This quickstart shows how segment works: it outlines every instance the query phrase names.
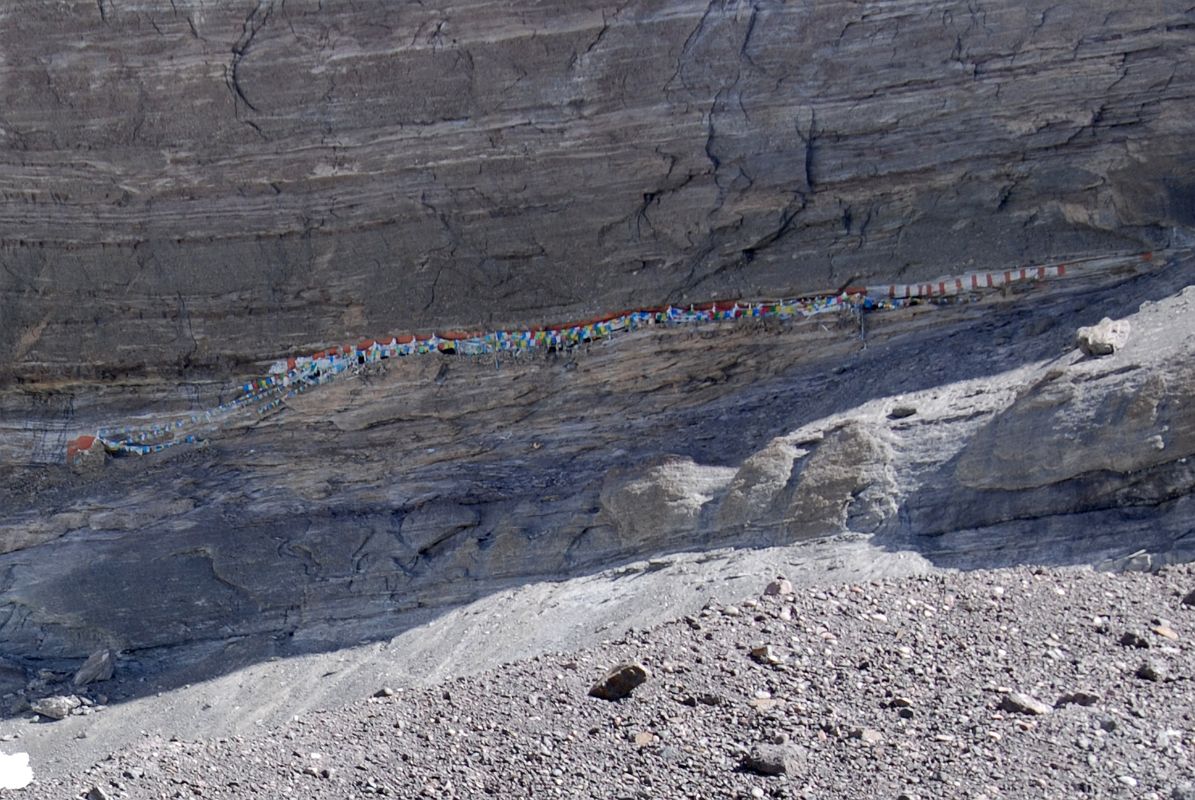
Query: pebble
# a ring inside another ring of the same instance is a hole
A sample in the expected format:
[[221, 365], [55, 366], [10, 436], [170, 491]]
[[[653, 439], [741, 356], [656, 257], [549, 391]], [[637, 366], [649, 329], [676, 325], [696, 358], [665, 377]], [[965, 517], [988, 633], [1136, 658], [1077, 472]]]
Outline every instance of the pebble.
[[766, 587], [764, 591], [764, 596], [785, 596], [794, 594], [794, 588], [792, 583], [782, 576], [778, 576], [775, 580], [771, 581]]
[[1136, 677], [1146, 680], [1157, 682], [1161, 682], [1167, 680], [1169, 676], [1169, 671], [1164, 663], [1155, 659], [1148, 659], [1139, 665], [1135, 673]]
[[589, 689], [589, 695], [595, 697], [606, 700], [614, 701], [626, 698], [639, 686], [648, 680], [650, 675], [646, 667], [638, 663], [622, 663], [613, 667], [596, 683]]
[[1153, 625], [1151, 629], [1153, 633], [1161, 637], [1171, 640], [1177, 640], [1179, 637], [1177, 633], [1170, 627], [1164, 624]]
[[1149, 641], [1143, 636], [1137, 632], [1133, 631], [1126, 631], [1121, 636], [1119, 642], [1122, 646], [1138, 648], [1139, 649], [1145, 649], [1150, 647]]
[[767, 698], [754, 698], [749, 701], [749, 705], [757, 711], [764, 712], [771, 710], [782, 705], [782, 701], [769, 697]]
[[745, 770], [763, 775], [772, 776], [784, 774], [800, 774], [800, 763], [796, 750], [789, 745], [778, 745], [760, 744], [750, 749], [740, 762], [740, 767]]
[[[1174, 786], [1170, 793], [1171, 800], [1195, 800], [1195, 783], [1185, 781]], [[1189, 597], [1195, 597], [1194, 591]]]
[[883, 735], [880, 731], [870, 728], [862, 727], [864, 728], [857, 728], [851, 731], [851, 738], [860, 740], [867, 745], [876, 745], [883, 741]]
[[1059, 708], [1069, 705], [1092, 706], [1098, 703], [1100, 699], [1099, 695], [1092, 692], [1081, 690], [1076, 690], [1061, 695], [1055, 702], [1055, 707]]
[[786, 658], [770, 645], [760, 645], [752, 648], [750, 652], [751, 656], [756, 662], [767, 665], [777, 665], [785, 662]]
[[1047, 715], [1053, 710], [1050, 706], [1031, 696], [1020, 692], [1011, 692], [1003, 696], [999, 706], [1002, 710], [1029, 715]]

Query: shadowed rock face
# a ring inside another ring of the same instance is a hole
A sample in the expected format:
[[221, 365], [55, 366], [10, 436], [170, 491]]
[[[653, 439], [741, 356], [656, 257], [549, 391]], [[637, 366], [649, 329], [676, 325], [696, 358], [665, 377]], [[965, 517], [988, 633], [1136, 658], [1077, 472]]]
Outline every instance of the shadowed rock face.
[[538, 320], [663, 301], [836, 287], [856, 277], [922, 277], [1062, 255], [1161, 247], [1195, 220], [1192, 12], [1182, 4], [995, 2], [802, 3], [647, 0], [521, 4], [439, 0], [425, 3], [201, 2], [10, 4], [0, 19], [0, 382], [205, 367], [227, 369], [298, 348], [400, 328]]
[[[256, 659], [392, 636], [412, 617], [528, 582], [582, 575], [660, 554], [782, 544], [839, 534], [868, 535], [877, 547], [919, 554], [952, 568], [995, 563], [1117, 563], [1138, 550], [1160, 559], [1190, 558], [1195, 418], [1190, 407], [1195, 288], [1175, 293], [1191, 270], [1190, 256], [1113, 286], [1030, 287], [1019, 299], [909, 308], [869, 318], [865, 342], [853, 316], [645, 330], [558, 356], [495, 361], [436, 355], [391, 361], [291, 399], [279, 414], [236, 421], [201, 447], [145, 457], [110, 458], [80, 476], [63, 466], [0, 471], [0, 651], [29, 662], [71, 667], [101, 647], [172, 659], [237, 642]], [[1132, 339], [1107, 359], [1084, 359], [1074, 345], [1075, 327], [1108, 316], [1131, 318]]]

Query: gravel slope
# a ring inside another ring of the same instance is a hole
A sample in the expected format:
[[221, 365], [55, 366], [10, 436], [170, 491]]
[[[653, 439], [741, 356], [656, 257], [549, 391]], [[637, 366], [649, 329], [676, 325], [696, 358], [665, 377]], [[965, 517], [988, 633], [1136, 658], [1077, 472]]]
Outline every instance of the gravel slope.
[[[152, 738], [81, 773], [28, 787], [21, 797], [172, 797], [642, 797], [1136, 797], [1191, 798], [1194, 775], [1195, 569], [1189, 564], [1150, 574], [1020, 568], [881, 580], [752, 597], [731, 606], [712, 604], [699, 613], [589, 649], [549, 655], [419, 689], [396, 690], [336, 710], [301, 715], [278, 729], [206, 742]], [[644, 664], [651, 676], [626, 699], [612, 703], [587, 694], [609, 666], [625, 660]]]

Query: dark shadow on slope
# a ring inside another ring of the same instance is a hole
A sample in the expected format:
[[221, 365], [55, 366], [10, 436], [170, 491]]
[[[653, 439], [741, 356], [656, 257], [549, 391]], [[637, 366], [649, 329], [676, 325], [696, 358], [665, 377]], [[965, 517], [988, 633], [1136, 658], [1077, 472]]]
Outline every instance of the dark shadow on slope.
[[[731, 536], [630, 543], [607, 539], [601, 547], [585, 550], [585, 532], [600, 528], [595, 501], [608, 471], [668, 454], [686, 456], [701, 464], [735, 466], [774, 437], [866, 401], [1001, 372], [1068, 351], [1076, 327], [1134, 312], [1142, 301], [1167, 297], [1190, 281], [1190, 262], [1179, 262], [1164, 272], [1137, 277], [1114, 287], [1035, 296], [1027, 304], [954, 315], [945, 313], [932, 325], [893, 338], [883, 317], [873, 317], [866, 347], [849, 324], [842, 329], [842, 346], [829, 358], [811, 357], [795, 366], [698, 401], [650, 411], [609, 438], [574, 447], [564, 459], [533, 449], [535, 431], [511, 433], [526, 446], [517, 460], [497, 454], [482, 464], [435, 463], [414, 476], [394, 476], [393, 484], [330, 486], [322, 499], [306, 501], [280, 486], [265, 486], [254, 476], [263, 461], [275, 467], [302, 450], [253, 430], [210, 449], [147, 462], [114, 464], [99, 489], [119, 511], [127, 498], [181, 491], [208, 500], [181, 524], [113, 529], [73, 533], [54, 544], [54, 562], [47, 563], [45, 546], [0, 556], [5, 601], [0, 609], [0, 633], [8, 653], [33, 672], [42, 667], [67, 673], [79, 664], [44, 643], [61, 641], [78, 653], [113, 642], [122, 648], [120, 678], [101, 687], [113, 702], [126, 701], [268, 660], [392, 637], [452, 607], [522, 583], [587, 575], [662, 553], [767, 544]], [[1062, 546], [1076, 526], [1120, 524], [1138, 512], [1115, 508], [1098, 521], [1038, 524], [1045, 547], [1025, 547], [1026, 529], [1007, 534], [1019, 544], [972, 540], [967, 567], [1030, 562], [1079, 563], [1108, 550], [1100, 541], [1090, 549]], [[963, 540], [908, 536], [907, 532], [881, 540], [895, 548], [916, 549], [944, 565]], [[37, 508], [67, 509], [75, 496], [98, 489], [71, 484], [39, 494]], [[558, 505], [560, 510], [524, 529], [502, 529], [495, 520]], [[565, 521], [575, 544], [548, 558], [548, 543]], [[349, 473], [358, 454], [348, 448], [319, 452]], [[1164, 516], [1190, 518], [1190, 498], [1179, 498]], [[417, 452], [422, 443], [396, 440], [392, 447]], [[434, 514], [422, 529], [409, 521], [415, 514]], [[1144, 511], [1133, 530], [1147, 530], [1152, 516]], [[434, 531], [426, 541], [414, 541], [412, 530]], [[535, 406], [522, 418], [534, 429]], [[676, 391], [701, 393], [702, 387], [686, 385]], [[477, 563], [500, 567], [479, 575]], [[585, 408], [577, 408], [577, 425], [585, 422]]]

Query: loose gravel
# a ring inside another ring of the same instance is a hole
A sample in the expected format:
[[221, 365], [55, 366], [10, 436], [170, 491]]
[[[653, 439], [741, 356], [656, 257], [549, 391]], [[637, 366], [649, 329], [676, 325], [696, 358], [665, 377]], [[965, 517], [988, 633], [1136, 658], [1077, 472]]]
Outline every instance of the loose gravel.
[[[733, 606], [710, 605], [700, 613], [582, 651], [547, 655], [423, 689], [378, 687], [378, 693], [335, 711], [309, 714], [258, 735], [197, 742], [147, 737], [138, 746], [62, 780], [31, 785], [21, 797], [162, 798], [584, 797], [635, 798], [971, 798], [1076, 797], [1195, 798], [1195, 645], [1195, 606], [1183, 602], [1195, 589], [1195, 568], [1189, 565], [1149, 574], [1023, 568], [925, 576], [811, 590], [778, 581]], [[622, 662], [643, 667], [648, 678], [617, 702], [589, 695], [595, 683]]]

